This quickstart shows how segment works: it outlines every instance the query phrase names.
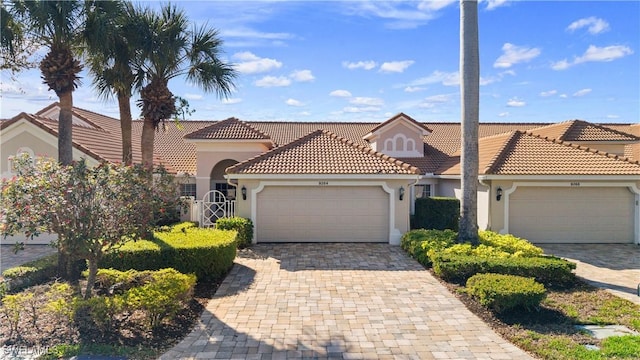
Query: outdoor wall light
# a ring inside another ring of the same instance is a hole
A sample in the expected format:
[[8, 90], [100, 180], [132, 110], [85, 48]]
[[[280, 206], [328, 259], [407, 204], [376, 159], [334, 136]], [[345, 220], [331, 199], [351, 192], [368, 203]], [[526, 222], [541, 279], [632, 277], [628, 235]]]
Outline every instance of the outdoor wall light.
[[496, 190], [496, 200], [499, 201], [500, 201], [503, 194], [503, 191], [501, 187], [498, 187]]
[[241, 189], [242, 199], [245, 200], [246, 200], [247, 192], [247, 190], [245, 186], [244, 185]]
[[400, 187], [399, 192], [399, 200], [402, 201], [404, 197], [405, 193], [405, 191], [404, 187]]

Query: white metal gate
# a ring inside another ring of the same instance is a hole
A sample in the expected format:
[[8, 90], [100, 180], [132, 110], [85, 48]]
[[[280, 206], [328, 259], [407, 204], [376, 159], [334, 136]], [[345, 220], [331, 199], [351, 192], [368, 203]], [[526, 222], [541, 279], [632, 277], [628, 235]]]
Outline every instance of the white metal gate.
[[203, 227], [215, 226], [216, 221], [220, 218], [231, 217], [235, 215], [235, 200], [227, 200], [224, 194], [217, 190], [212, 190], [207, 192], [203, 198], [202, 207], [202, 219], [201, 223]]

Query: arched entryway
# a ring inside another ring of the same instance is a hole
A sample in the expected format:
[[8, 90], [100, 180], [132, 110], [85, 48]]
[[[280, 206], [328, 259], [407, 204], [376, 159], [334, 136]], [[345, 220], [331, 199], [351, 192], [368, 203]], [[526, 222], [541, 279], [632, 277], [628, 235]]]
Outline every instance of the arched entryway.
[[236, 188], [233, 186], [228, 184], [226, 179], [224, 177], [226, 168], [234, 165], [239, 162], [231, 159], [226, 159], [219, 162], [215, 165], [211, 171], [210, 176], [210, 185], [209, 190], [216, 190], [221, 192], [225, 196], [227, 200], [235, 200], [236, 196]]

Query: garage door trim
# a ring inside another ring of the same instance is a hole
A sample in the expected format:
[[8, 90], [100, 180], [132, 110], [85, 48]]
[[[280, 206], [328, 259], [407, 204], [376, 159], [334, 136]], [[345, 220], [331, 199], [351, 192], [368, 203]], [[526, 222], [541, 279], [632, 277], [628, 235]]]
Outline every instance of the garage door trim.
[[634, 183], [610, 183], [598, 182], [576, 181], [559, 181], [557, 182], [514, 182], [511, 188], [503, 189], [504, 211], [504, 228], [500, 230], [500, 233], [505, 234], [509, 233], [509, 199], [511, 194], [515, 192], [518, 187], [621, 187], [629, 189], [633, 193], [635, 194], [634, 219], [634, 244], [640, 244], [640, 209], [639, 205], [640, 199], [640, 188]]
[[318, 187], [329, 186], [336, 186], [340, 187], [349, 186], [355, 187], [364, 186], [380, 186], [389, 196], [389, 243], [393, 245], [399, 245], [402, 234], [395, 226], [395, 199], [397, 195], [397, 190], [388, 186], [387, 181], [364, 181], [314, 180], [308, 181], [261, 181], [257, 187], [251, 190], [251, 219], [254, 224], [253, 243], [257, 243], [259, 239], [257, 237], [257, 229], [260, 225], [257, 221], [257, 199], [259, 193], [269, 186], [314, 186]]

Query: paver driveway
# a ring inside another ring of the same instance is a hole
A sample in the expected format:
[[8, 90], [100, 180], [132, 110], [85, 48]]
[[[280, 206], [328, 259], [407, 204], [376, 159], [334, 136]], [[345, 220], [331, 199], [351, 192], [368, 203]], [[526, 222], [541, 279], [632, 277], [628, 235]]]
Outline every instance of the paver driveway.
[[209, 303], [197, 328], [179, 344], [163, 355], [160, 359], [286, 359], [290, 358], [335, 359], [532, 359], [528, 355], [499, 336], [471, 312], [415, 261], [407, 257], [400, 248], [382, 244], [261, 244], [240, 253], [232, 270]]

